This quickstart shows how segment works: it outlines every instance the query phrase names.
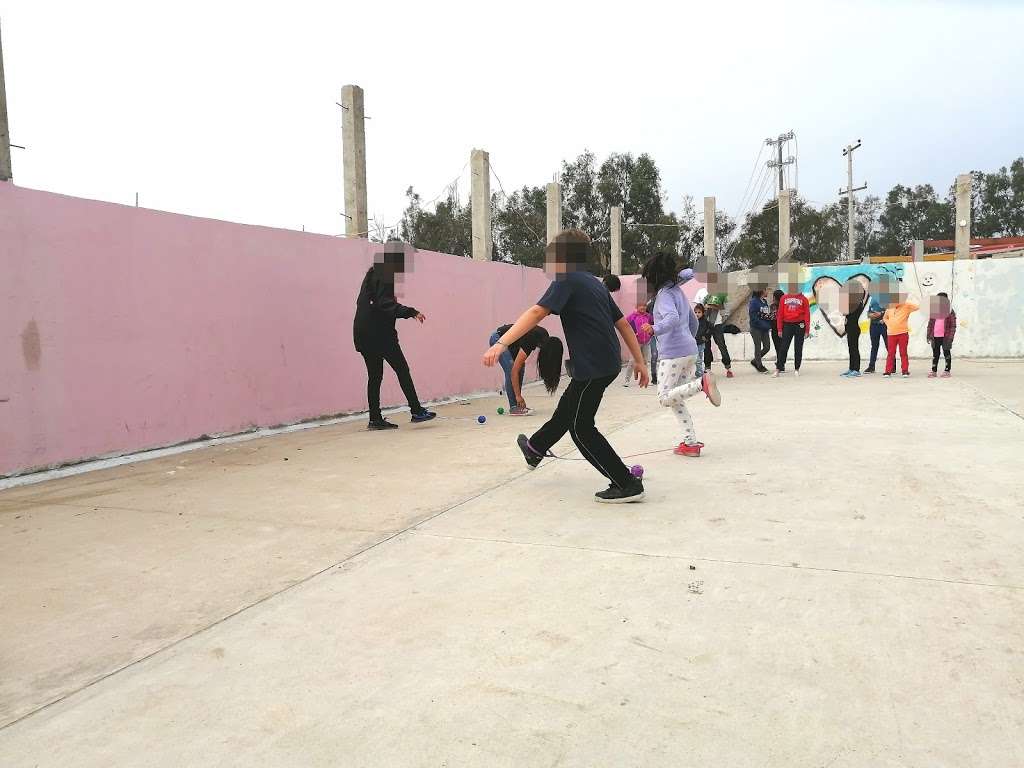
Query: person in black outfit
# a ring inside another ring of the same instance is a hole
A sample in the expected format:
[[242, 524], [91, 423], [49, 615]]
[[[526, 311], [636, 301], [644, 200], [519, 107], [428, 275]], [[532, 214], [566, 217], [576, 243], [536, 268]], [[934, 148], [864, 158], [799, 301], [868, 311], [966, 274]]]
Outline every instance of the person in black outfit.
[[634, 502], [644, 498], [643, 481], [634, 477], [595, 425], [595, 417], [606, 388], [617, 379], [621, 369], [620, 346], [615, 334], [617, 330], [633, 356], [636, 377], [641, 387], [648, 386], [649, 373], [634, 331], [628, 324], [606, 288], [598, 278], [584, 271], [586, 264], [593, 260], [590, 237], [580, 230], [566, 230], [557, 235], [546, 248], [546, 268], [555, 274], [549, 288], [534, 306], [526, 310], [507, 332], [484, 354], [483, 363], [492, 367], [506, 348], [551, 313], [560, 316], [573, 365], [570, 382], [549, 421], [530, 437], [519, 435], [517, 442], [529, 468], [534, 469], [561, 438], [568, 432], [584, 458], [611, 482], [609, 488], [594, 495], [596, 501], [608, 503]]
[[849, 366], [846, 372], [839, 374], [845, 377], [851, 378], [860, 377], [861, 358], [859, 350], [859, 338], [861, 334], [860, 324], [860, 316], [864, 308], [865, 298], [863, 291], [857, 290], [857, 286], [848, 286], [841, 298], [841, 309], [846, 310], [845, 321], [845, 332], [848, 344], [849, 358]]
[[415, 319], [422, 323], [427, 319], [417, 309], [397, 303], [394, 287], [396, 278], [405, 272], [405, 248], [390, 249], [376, 256], [374, 265], [365, 274], [357, 299], [353, 330], [355, 349], [363, 356], [367, 370], [367, 397], [369, 409], [368, 430], [395, 429], [396, 425], [383, 418], [380, 407], [380, 389], [383, 377], [383, 365], [386, 360], [395, 373], [409, 404], [413, 424], [434, 419], [436, 414], [426, 409], [420, 404], [407, 362], [400, 346], [395, 326], [397, 319]]
[[[651, 367], [650, 371], [652, 384], [657, 385], [657, 372], [659, 357], [656, 336], [652, 336], [650, 340], [650, 349]], [[649, 316], [653, 317], [653, 310], [655, 299], [653, 298], [647, 302], [645, 310]]]
[[[780, 288], [773, 291], [773, 298], [770, 304], [771, 340], [776, 356], [776, 360], [779, 360], [779, 356], [781, 347], [781, 338], [777, 328], [777, 315], [779, 308], [779, 303], [784, 293]], [[784, 365], [780, 370], [784, 371]]]

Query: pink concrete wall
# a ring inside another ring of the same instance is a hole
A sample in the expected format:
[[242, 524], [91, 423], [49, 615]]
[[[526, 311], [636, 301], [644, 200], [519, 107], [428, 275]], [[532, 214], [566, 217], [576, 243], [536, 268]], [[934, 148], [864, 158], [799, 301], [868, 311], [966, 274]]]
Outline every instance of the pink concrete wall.
[[[372, 257], [367, 242], [228, 223], [74, 198], [0, 184], [0, 476], [102, 455], [122, 453], [261, 426], [291, 423], [324, 415], [365, 410], [365, 369], [352, 344], [352, 322], [358, 286]], [[542, 271], [496, 263], [479, 263], [446, 254], [420, 252], [404, 288], [404, 301], [428, 315], [426, 325], [400, 320], [398, 329], [422, 400], [499, 387], [500, 369], [484, 369], [480, 362], [490, 332], [535, 302], [549, 282]], [[389, 368], [382, 393], [383, 403], [400, 404], [403, 397]], [[552, 317], [544, 324], [561, 336], [560, 324]]]

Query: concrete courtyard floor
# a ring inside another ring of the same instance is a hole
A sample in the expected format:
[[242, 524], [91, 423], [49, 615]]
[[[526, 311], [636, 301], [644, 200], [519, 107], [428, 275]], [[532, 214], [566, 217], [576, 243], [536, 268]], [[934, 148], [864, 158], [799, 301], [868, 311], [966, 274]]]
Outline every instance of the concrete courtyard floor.
[[[723, 386], [723, 408], [690, 400], [705, 456], [686, 460], [666, 451], [633, 459], [646, 467], [648, 499], [639, 505], [597, 505], [590, 497], [605, 484], [584, 461], [550, 461], [527, 473], [513, 443], [517, 431], [533, 431], [555, 403], [534, 389], [528, 397], [539, 415], [524, 419], [493, 416], [498, 397], [440, 408], [445, 419], [380, 435], [354, 422], [215, 447], [0, 492], [0, 766], [830, 766], [1020, 766], [1024, 757], [1024, 362], [957, 361], [953, 380], [927, 380], [920, 360], [910, 380], [840, 379], [838, 363], [806, 363], [803, 377], [760, 378], [744, 362]], [[598, 421], [622, 455], [669, 448], [678, 440], [673, 419], [647, 390], [611, 388]], [[568, 439], [555, 450], [578, 459]]]

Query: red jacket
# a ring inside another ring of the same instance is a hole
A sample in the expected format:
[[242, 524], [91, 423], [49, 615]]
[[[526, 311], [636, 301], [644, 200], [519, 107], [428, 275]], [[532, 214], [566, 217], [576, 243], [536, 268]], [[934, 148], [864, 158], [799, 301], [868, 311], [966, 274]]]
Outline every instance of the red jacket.
[[805, 335], [809, 334], [810, 326], [810, 307], [808, 299], [801, 293], [791, 294], [787, 293], [780, 298], [777, 316], [777, 331], [781, 335], [784, 323], [795, 323], [800, 322], [804, 323]]

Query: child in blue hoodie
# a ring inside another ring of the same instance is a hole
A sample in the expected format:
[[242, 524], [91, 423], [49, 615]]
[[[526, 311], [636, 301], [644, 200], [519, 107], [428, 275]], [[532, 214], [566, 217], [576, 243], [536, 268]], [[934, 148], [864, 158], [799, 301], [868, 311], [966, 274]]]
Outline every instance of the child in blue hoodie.
[[762, 357], [770, 351], [770, 336], [771, 326], [770, 317], [771, 311], [768, 303], [764, 298], [762, 289], [754, 289], [748, 304], [748, 312], [750, 331], [753, 341], [753, 359], [749, 362], [759, 373], [767, 373], [768, 369], [762, 364]]
[[674, 451], [677, 455], [699, 457], [703, 444], [697, 440], [691, 416], [684, 401], [702, 391], [715, 406], [721, 405], [721, 397], [712, 374], [708, 371], [701, 377], [695, 376], [697, 347], [694, 336], [698, 327], [698, 321], [677, 279], [675, 260], [670, 253], [658, 253], [645, 264], [642, 272], [648, 291], [656, 294], [654, 308], [654, 324], [648, 328], [657, 336], [659, 345], [658, 398], [661, 405], [673, 409], [682, 432], [682, 441]]

